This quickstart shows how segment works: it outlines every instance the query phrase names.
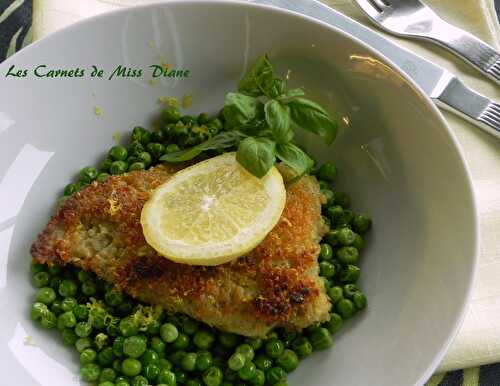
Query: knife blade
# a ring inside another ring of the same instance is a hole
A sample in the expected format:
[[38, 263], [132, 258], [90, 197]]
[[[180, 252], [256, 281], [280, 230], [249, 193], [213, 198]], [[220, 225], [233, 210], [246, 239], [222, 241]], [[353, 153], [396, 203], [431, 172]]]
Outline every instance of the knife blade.
[[468, 120], [489, 133], [500, 138], [500, 104], [469, 88], [453, 74], [444, 68], [433, 63], [401, 47], [352, 19], [316, 0], [249, 0], [253, 3], [278, 7], [314, 18], [331, 25], [355, 37], [376, 50], [393, 62], [403, 72], [408, 75], [437, 106], [452, 112]]

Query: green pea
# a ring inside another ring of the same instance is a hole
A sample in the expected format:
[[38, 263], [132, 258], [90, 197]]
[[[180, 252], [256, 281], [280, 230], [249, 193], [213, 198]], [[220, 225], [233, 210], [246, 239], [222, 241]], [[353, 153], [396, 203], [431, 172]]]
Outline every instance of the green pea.
[[111, 160], [116, 161], [124, 161], [126, 160], [128, 156], [128, 152], [126, 148], [120, 145], [114, 145], [109, 151], [108, 155]]
[[239, 339], [237, 335], [230, 333], [224, 332], [219, 335], [219, 341], [222, 346], [227, 348], [231, 348], [237, 345]]
[[48, 311], [41, 317], [40, 322], [41, 326], [46, 329], [51, 329], [55, 327], [56, 327], [57, 322], [57, 318], [55, 314], [50, 311]]
[[293, 351], [289, 349], [285, 349], [283, 353], [277, 358], [276, 363], [281, 367], [287, 372], [291, 372], [297, 368], [299, 363], [299, 359], [296, 353]]
[[[343, 215], [344, 211], [342, 207], [337, 205], [333, 206], [331, 206], [326, 209], [326, 215], [330, 220], [332, 224], [337, 224], [339, 220]], [[336, 245], [334, 244], [333, 244], [329, 241], [332, 245]]]
[[111, 289], [113, 290], [106, 292], [105, 296], [104, 297], [106, 303], [112, 307], [116, 307], [120, 305], [123, 301], [123, 294], [119, 291], [115, 289]]
[[32, 274], [33, 274], [44, 271], [47, 269], [47, 265], [39, 263], [32, 262], [30, 267]]
[[245, 341], [245, 343], [250, 345], [253, 349], [253, 350], [257, 350], [261, 347], [263, 346], [263, 339], [257, 338], [246, 338]]
[[336, 254], [339, 261], [345, 264], [355, 264], [357, 263], [359, 258], [359, 254], [358, 250], [354, 247], [350, 246], [346, 246], [339, 249]]
[[114, 161], [111, 165], [110, 169], [110, 173], [113, 175], [117, 175], [122, 174], [126, 172], [128, 168], [128, 166], [127, 162], [123, 161]]
[[86, 364], [95, 362], [97, 358], [97, 352], [94, 350], [90, 348], [85, 348], [80, 354], [80, 361], [82, 364]]
[[124, 355], [123, 350], [123, 346], [125, 339], [125, 337], [121, 336], [119, 336], [114, 339], [112, 347], [113, 349], [114, 354], [118, 357], [122, 357]]
[[183, 333], [187, 334], [188, 335], [192, 335], [196, 333], [199, 329], [200, 326], [199, 323], [191, 318], [185, 318], [182, 322], [181, 328]]
[[180, 120], [182, 116], [179, 111], [175, 108], [166, 108], [168, 109], [163, 109], [161, 113], [161, 118], [163, 122], [168, 123], [176, 123]]
[[343, 298], [335, 306], [337, 313], [341, 315], [344, 320], [353, 316], [355, 312], [355, 308], [353, 303], [351, 300]]
[[346, 246], [350, 245], [354, 242], [356, 234], [350, 229], [348, 228], [341, 228], [338, 232], [338, 240], [340, 244]]
[[165, 136], [164, 132], [159, 129], [155, 129], [151, 134], [151, 141], [153, 141], [155, 143], [161, 143], [165, 141]]
[[157, 352], [151, 349], [147, 349], [141, 357], [140, 360], [144, 367], [145, 366], [151, 364], [158, 364], [160, 358]]
[[320, 269], [320, 275], [324, 277], [329, 278], [333, 277], [335, 274], [335, 266], [331, 263], [327, 261], [323, 261], [319, 263]]
[[96, 176], [96, 181], [101, 183], [107, 180], [107, 178], [111, 175], [108, 173], [102, 172], [104, 173], [99, 173], [97, 177]]
[[331, 246], [329, 244], [325, 243], [321, 243], [320, 246], [320, 253], [319, 258], [322, 260], [331, 260], [333, 256], [333, 250]]
[[367, 299], [365, 295], [361, 292], [359, 292], [354, 294], [352, 300], [357, 310], [361, 310], [367, 307]]
[[194, 335], [193, 340], [193, 342], [198, 348], [203, 349], [209, 349], [212, 345], [215, 339], [212, 333], [206, 330], [198, 330]]
[[177, 338], [173, 343], [173, 347], [178, 350], [182, 350], [188, 347], [190, 342], [190, 339], [188, 335], [181, 333], [180, 332]]
[[92, 326], [90, 323], [86, 322], [80, 322], [76, 324], [75, 331], [76, 335], [80, 337], [80, 338], [87, 337], [91, 334], [92, 330]]
[[115, 386], [130, 386], [129, 382], [125, 379], [120, 379], [120, 380], [115, 382]]
[[160, 143], [149, 143], [146, 148], [149, 153], [154, 159], [158, 159], [163, 154], [164, 150], [164, 146]]
[[119, 328], [121, 333], [124, 337], [130, 337], [137, 334], [138, 332], [138, 326], [136, 321], [131, 317], [127, 317], [127, 318], [122, 319], [119, 324]]
[[325, 326], [331, 334], [335, 334], [338, 330], [339, 331], [343, 324], [343, 320], [342, 317], [338, 314], [334, 312], [330, 314], [330, 321], [326, 322]]
[[156, 352], [159, 354], [164, 353], [166, 348], [166, 346], [162, 339], [160, 337], [154, 336], [151, 340], [151, 348]]
[[273, 386], [279, 383], [280, 382], [285, 381], [287, 377], [287, 372], [286, 374], [285, 370], [280, 367], [276, 366], [277, 367], [273, 367], [266, 372], [266, 379], [269, 385], [273, 385]]
[[40, 288], [48, 286], [50, 279], [50, 275], [46, 272], [42, 272], [44, 271], [40, 272], [39, 272], [34, 275], [33, 276], [33, 284], [36, 286], [34, 287]]
[[123, 350], [124, 354], [132, 358], [137, 358], [141, 356], [146, 350], [146, 344], [144, 340], [137, 336], [132, 336], [125, 339], [123, 345]]
[[180, 365], [183, 357], [186, 355], [186, 352], [182, 350], [177, 350], [179, 351], [174, 351], [174, 352], [170, 354], [169, 358], [172, 363], [176, 365]]
[[134, 156], [145, 150], [144, 146], [138, 141], [132, 141], [128, 148], [128, 156]]
[[78, 288], [76, 283], [72, 280], [68, 279], [64, 279], [60, 284], [58, 290], [59, 294], [63, 297], [73, 297], [76, 295], [77, 291]]
[[222, 382], [223, 374], [219, 367], [212, 366], [204, 372], [202, 378], [205, 385], [210, 386], [219, 386]]
[[356, 234], [355, 237], [354, 242], [353, 240], [352, 246], [356, 248], [359, 252], [360, 251], [362, 250], [364, 245], [364, 241], [362, 237], [360, 235]]
[[209, 122], [210, 121], [210, 117], [209, 116], [206, 112], [203, 112], [198, 115], [197, 120], [199, 124], [205, 124]]
[[337, 175], [337, 168], [331, 163], [323, 163], [325, 164], [321, 165], [318, 171], [317, 175], [320, 180], [324, 180], [327, 181], [332, 182], [336, 179]]
[[236, 353], [242, 354], [244, 357], [246, 361], [252, 361], [254, 357], [255, 354], [253, 349], [250, 345], [245, 343], [240, 345], [236, 348]]
[[265, 346], [265, 350], [268, 356], [274, 359], [278, 358], [283, 352], [284, 351], [284, 347], [283, 342], [275, 338], [268, 341]]
[[99, 163], [99, 167], [98, 168], [100, 172], [105, 173], [109, 172], [109, 169], [113, 160], [109, 158], [105, 158], [104, 160]]
[[77, 274], [77, 279], [82, 283], [83, 283], [91, 278], [91, 274], [89, 272], [81, 270], [79, 270]]
[[61, 303], [61, 307], [63, 310], [64, 311], [72, 311], [78, 304], [76, 299], [72, 297], [68, 297], [64, 299], [63, 299]]
[[265, 375], [264, 371], [257, 369], [256, 368], [254, 377], [252, 378], [248, 381], [250, 385], [259, 386], [263, 386], [265, 383], [266, 378]]
[[309, 339], [314, 350], [323, 350], [332, 346], [333, 342], [332, 338], [330, 335], [329, 331], [325, 328], [320, 327], [315, 329], [314, 330], [311, 334]]
[[85, 281], [87, 282], [82, 283], [81, 290], [83, 294], [87, 296], [91, 296], [96, 294], [97, 290], [96, 283], [91, 280]]
[[141, 373], [142, 368], [142, 365], [139, 360], [132, 358], [126, 358], [122, 363], [122, 370], [123, 374], [130, 377], [133, 377]]
[[351, 223], [354, 215], [352, 211], [347, 209], [343, 210], [341, 215], [336, 218], [336, 226], [342, 227], [347, 226], [349, 226]]
[[135, 141], [139, 141], [141, 144], [146, 145], [150, 142], [151, 138], [151, 133], [142, 127], [141, 126], [137, 126], [133, 128], [132, 133], [132, 140]]
[[328, 207], [327, 212], [328, 214], [328, 211], [329, 207], [333, 204], [334, 200], [334, 194], [332, 190], [328, 189], [321, 189], [320, 191], [323, 196], [325, 200], [325, 206]]
[[328, 291], [328, 294], [331, 300], [334, 304], [338, 302], [339, 300], [343, 298], [343, 289], [339, 286], [333, 286], [335, 287], [331, 287]]
[[114, 369], [110, 368], [106, 368], [102, 369], [99, 379], [100, 382], [110, 382], [113, 386], [113, 383], [112, 383], [116, 378], [116, 373]]
[[360, 268], [354, 265], [350, 265], [345, 266], [340, 273], [340, 281], [344, 283], [356, 283], [359, 278], [361, 273]]
[[84, 183], [89, 183], [95, 180], [98, 174], [98, 172], [96, 168], [91, 166], [87, 166], [82, 169], [79, 173], [79, 180]]
[[79, 353], [83, 352], [83, 350], [84, 350], [91, 347], [92, 345], [92, 341], [90, 338], [86, 337], [87, 338], [79, 338], [75, 343], [75, 347]]
[[350, 205], [350, 199], [348, 195], [346, 193], [342, 192], [335, 192], [334, 195], [334, 200], [335, 204], [340, 206], [344, 208], [348, 208]]
[[71, 328], [75, 327], [76, 323], [76, 319], [73, 313], [74, 312], [69, 311], [65, 312], [58, 316], [57, 321], [57, 326], [59, 330], [63, 330], [67, 328]]
[[196, 369], [199, 371], [204, 371], [211, 367], [213, 363], [212, 354], [208, 351], [199, 351], [196, 360]]
[[36, 297], [36, 301], [39, 302], [43, 303], [47, 305], [51, 304], [56, 298], [56, 294], [54, 290], [52, 288], [48, 287], [41, 287], [37, 292]]
[[115, 359], [115, 355], [114, 355], [112, 347], [105, 347], [105, 348], [101, 350], [98, 354], [98, 361], [100, 365], [106, 366], [111, 365]]
[[152, 381], [156, 380], [160, 372], [160, 368], [155, 364], [150, 364], [146, 365], [143, 371], [144, 376], [149, 380]]
[[113, 362], [112, 366], [115, 371], [115, 372], [120, 373], [122, 372], [122, 361], [119, 359], [115, 359]]
[[181, 150], [179, 146], [176, 144], [170, 144], [166, 146], [165, 151], [167, 154], [176, 152]]
[[190, 372], [195, 370], [196, 368], [197, 353], [188, 353], [182, 358], [181, 362], [181, 366], [185, 371], [189, 371]]
[[93, 363], [88, 363], [81, 367], [80, 372], [80, 374], [83, 380], [87, 382], [94, 382], [98, 380], [100, 375], [101, 370], [99, 366]]
[[255, 358], [254, 362], [257, 368], [261, 370], [266, 371], [270, 369], [272, 367], [273, 363], [272, 359], [263, 354], [258, 354]]
[[64, 196], [69, 196], [77, 192], [80, 188], [80, 184], [76, 183], [71, 183], [67, 185], [66, 185], [64, 189]]
[[152, 162], [152, 158], [149, 152], [142, 152], [137, 155], [137, 159], [138, 161], [143, 163], [145, 166], [146, 167], [150, 166]]
[[148, 386], [149, 384], [149, 383], [148, 379], [141, 375], [136, 375], [132, 380], [132, 386]]
[[362, 214], [359, 214], [354, 216], [352, 223], [355, 231], [360, 234], [364, 234], [365, 233], [371, 228], [372, 224], [372, 220], [367, 216]]
[[51, 304], [50, 309], [55, 315], [58, 315], [65, 311], [62, 308], [62, 301], [61, 301], [57, 299]]
[[319, 183], [320, 190], [331, 190], [331, 185], [330, 183], [326, 181], [321, 180], [317, 182]]
[[228, 360], [228, 366], [230, 369], [234, 371], [238, 371], [244, 367], [246, 361], [246, 357], [243, 354], [235, 352]]
[[146, 169], [146, 165], [142, 162], [135, 162], [131, 164], [130, 165], [128, 169], [129, 173], [131, 171], [139, 171], [144, 170]]
[[157, 379], [157, 382], [169, 386], [175, 386], [176, 384], [176, 377], [174, 373], [168, 369], [161, 369]]
[[295, 352], [300, 358], [304, 358], [308, 356], [312, 353], [312, 346], [310, 342], [306, 337], [302, 336], [297, 339], [292, 343], [292, 347]]
[[168, 360], [165, 358], [160, 358], [158, 364], [160, 368], [161, 369], [165, 369], [169, 370], [172, 369], [172, 363]]

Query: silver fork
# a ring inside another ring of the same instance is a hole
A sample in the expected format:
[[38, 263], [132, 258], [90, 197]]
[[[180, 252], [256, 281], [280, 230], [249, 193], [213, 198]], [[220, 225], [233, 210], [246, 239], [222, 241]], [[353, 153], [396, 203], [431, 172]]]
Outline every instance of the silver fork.
[[467, 32], [443, 20], [431, 9], [419, 0], [354, 0], [364, 13], [377, 25], [392, 34], [431, 41], [442, 46], [471, 64], [477, 69], [496, 82], [500, 84], [500, 53], [486, 43]]

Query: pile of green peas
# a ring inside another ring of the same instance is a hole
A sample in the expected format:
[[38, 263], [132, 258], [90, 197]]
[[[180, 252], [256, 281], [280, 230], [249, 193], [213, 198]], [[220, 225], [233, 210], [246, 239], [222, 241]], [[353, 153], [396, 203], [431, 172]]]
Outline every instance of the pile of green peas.
[[[99, 386], [171, 386], [175, 385], [200, 386], [287, 386], [287, 375], [295, 370], [301, 361], [315, 351], [327, 349], [333, 345], [333, 335], [339, 331], [345, 321], [366, 307], [367, 299], [357, 284], [360, 276], [359, 257], [364, 245], [363, 237], [372, 225], [370, 217], [350, 211], [350, 197], [346, 194], [332, 188], [338, 172], [333, 164], [325, 163], [314, 171], [325, 199], [322, 209], [323, 218], [329, 229], [321, 242], [319, 257], [320, 273], [332, 305], [329, 321], [309, 327], [300, 333], [277, 329], [270, 333], [266, 339], [253, 339], [221, 331], [183, 315], [168, 315], [162, 312], [151, 313], [151, 307], [141, 303], [122, 293], [93, 274], [76, 268], [32, 264], [32, 281], [37, 290], [31, 312], [32, 318], [41, 328], [59, 330], [64, 343], [75, 348], [79, 352], [81, 365], [80, 374], [83, 380]], [[176, 108], [162, 110], [159, 129], [151, 132], [141, 127], [133, 128], [129, 146], [114, 145], [98, 167], [85, 167], [80, 171], [78, 181], [65, 186], [64, 195], [69, 196], [93, 181], [102, 182], [110, 175], [116, 175], [135, 170], [144, 170], [159, 163], [162, 155], [202, 142], [224, 129], [224, 120], [221, 114], [211, 119], [205, 112], [196, 117], [182, 116]]]
[[217, 117], [211, 117], [206, 113], [201, 113], [196, 117], [189, 115], [182, 115], [174, 106], [162, 110], [156, 129], [151, 131], [139, 126], [133, 128], [129, 142], [127, 146], [117, 145], [112, 147], [103, 161], [97, 166], [87, 166], [80, 170], [77, 181], [69, 184], [64, 189], [64, 195], [69, 196], [94, 181], [103, 182], [111, 175], [117, 175], [136, 170], [144, 170], [159, 163], [161, 156], [181, 150], [186, 147], [194, 146], [216, 135], [224, 128], [224, 118], [220, 112]]

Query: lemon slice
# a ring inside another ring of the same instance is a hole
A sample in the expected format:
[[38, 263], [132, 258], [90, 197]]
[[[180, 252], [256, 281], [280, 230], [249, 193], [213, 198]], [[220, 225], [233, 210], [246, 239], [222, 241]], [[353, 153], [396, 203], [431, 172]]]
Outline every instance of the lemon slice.
[[235, 153], [226, 153], [181, 170], [165, 183], [158, 187], [144, 206], [141, 215], [141, 223], [146, 240], [158, 253], [175, 262], [194, 265], [215, 265], [227, 262], [245, 254], [257, 246], [278, 222], [285, 205], [286, 193], [282, 177], [278, 170], [274, 167], [261, 179], [250, 174], [236, 161]]

